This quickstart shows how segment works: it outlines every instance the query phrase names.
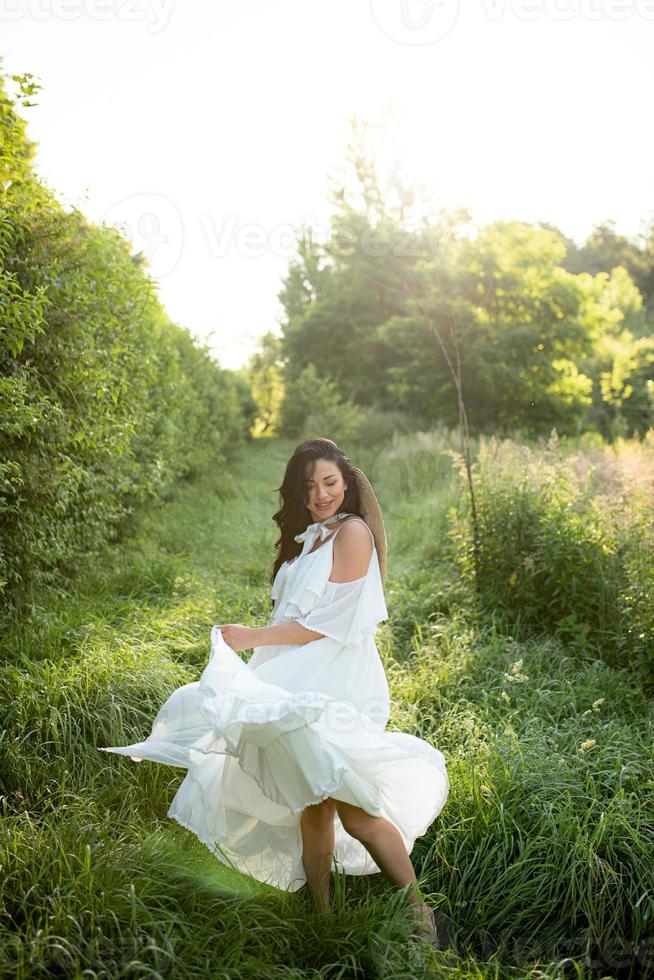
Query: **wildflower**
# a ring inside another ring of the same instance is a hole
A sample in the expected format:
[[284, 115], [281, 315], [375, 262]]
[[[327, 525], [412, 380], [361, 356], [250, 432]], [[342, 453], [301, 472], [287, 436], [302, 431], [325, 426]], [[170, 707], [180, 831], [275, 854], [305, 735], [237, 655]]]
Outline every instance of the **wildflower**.
[[514, 587], [517, 581], [517, 575], [514, 571], [508, 578], [508, 582], [511, 587]]
[[500, 695], [500, 697], [504, 700], [505, 700], [510, 706], [511, 702], [509, 695], [505, 692], [507, 691], [502, 691]]
[[577, 754], [582, 754], [597, 744], [595, 739], [591, 739], [583, 742], [577, 749]]
[[606, 700], [602, 697], [593, 702], [592, 708], [593, 710], [597, 710], [602, 703]]
[[510, 674], [504, 672], [505, 679], [510, 682], [516, 682], [518, 683], [527, 681], [529, 679], [527, 675], [519, 672], [523, 665], [523, 659], [521, 658], [513, 664]]

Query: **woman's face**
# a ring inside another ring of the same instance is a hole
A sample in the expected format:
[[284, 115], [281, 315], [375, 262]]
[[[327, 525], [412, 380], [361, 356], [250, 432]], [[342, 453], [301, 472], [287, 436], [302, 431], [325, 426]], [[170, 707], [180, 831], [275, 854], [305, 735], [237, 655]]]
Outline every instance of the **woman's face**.
[[318, 459], [313, 466], [309, 465], [307, 480], [308, 502], [307, 506], [312, 516], [313, 522], [322, 521], [337, 514], [341, 508], [347, 488], [337, 464], [323, 459]]

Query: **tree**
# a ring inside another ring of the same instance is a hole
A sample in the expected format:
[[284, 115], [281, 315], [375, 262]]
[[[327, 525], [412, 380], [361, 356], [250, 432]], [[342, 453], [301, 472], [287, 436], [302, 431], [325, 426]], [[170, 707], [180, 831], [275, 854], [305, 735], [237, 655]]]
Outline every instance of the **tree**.
[[251, 357], [243, 373], [248, 379], [257, 408], [257, 417], [254, 424], [255, 434], [268, 435], [275, 430], [278, 420], [284, 392], [283, 379], [283, 363], [281, 355], [281, 339], [270, 331], [262, 337], [260, 350]]

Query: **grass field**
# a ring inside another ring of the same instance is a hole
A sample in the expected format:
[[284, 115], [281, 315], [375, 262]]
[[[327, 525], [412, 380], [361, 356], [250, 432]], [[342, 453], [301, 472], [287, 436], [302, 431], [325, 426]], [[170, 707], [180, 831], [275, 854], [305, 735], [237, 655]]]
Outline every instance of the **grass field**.
[[[443, 441], [424, 439], [392, 454], [363, 454], [354, 460], [379, 486], [390, 545], [386, 594], [390, 617], [377, 636], [394, 700], [389, 726], [427, 738], [445, 753], [452, 788], [445, 809], [411, 853], [423, 890], [457, 925], [449, 950], [438, 951], [409, 944], [410, 918], [406, 905], [381, 875], [333, 878], [332, 909], [324, 921], [313, 914], [304, 892], [286, 894], [233, 872], [165, 814], [184, 773], [179, 769], [100, 754], [95, 746], [126, 744], [147, 736], [155, 713], [174, 688], [198, 677], [208, 658], [212, 623], [266, 624], [270, 610], [269, 595], [278, 487], [292, 444], [279, 440], [258, 440], [245, 451], [235, 470], [182, 486], [175, 499], [148, 510], [133, 536], [81, 566], [74, 587], [35, 602], [30, 616], [5, 634], [2, 645], [1, 976], [282, 978], [419, 977], [483, 978], [638, 977], [654, 974], [654, 817], [653, 712], [644, 661], [622, 657], [617, 638], [608, 656], [607, 607], [590, 606], [577, 623], [562, 609], [557, 630], [542, 629], [541, 585], [523, 593], [532, 618], [511, 628], [511, 605], [497, 592], [504, 616], [479, 608], [458, 558], [452, 513], [463, 497]], [[585, 574], [605, 575], [604, 567], [583, 558]], [[615, 554], [603, 543], [597, 553]]]

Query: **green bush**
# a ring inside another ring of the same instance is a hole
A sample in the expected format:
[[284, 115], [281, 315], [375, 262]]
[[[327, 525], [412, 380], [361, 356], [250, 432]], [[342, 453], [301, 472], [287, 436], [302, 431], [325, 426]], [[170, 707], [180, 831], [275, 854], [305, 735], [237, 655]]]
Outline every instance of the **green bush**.
[[140, 502], [161, 498], [178, 480], [212, 468], [218, 470], [247, 439], [256, 410], [244, 380], [219, 366], [188, 332], [170, 321], [138, 256], [130, 255], [130, 244], [113, 228], [91, 225], [78, 210], [67, 213], [30, 171], [34, 146], [25, 136], [25, 126], [0, 80], [1, 203], [0, 217], [0, 592], [18, 608], [43, 584], [57, 585], [67, 573], [74, 573], [79, 555], [95, 554], [108, 541], [115, 540]]
[[332, 379], [320, 376], [314, 364], [309, 364], [302, 371], [296, 380], [287, 385], [281, 407], [278, 431], [280, 435], [302, 440], [317, 436], [330, 438], [340, 445], [357, 440], [365, 418], [365, 410], [350, 401], [343, 401], [336, 383]]
[[647, 664], [650, 672], [654, 674], [654, 522], [651, 503], [641, 498], [633, 505], [631, 519], [625, 536], [624, 557], [624, 568], [626, 580], [619, 598], [623, 624], [622, 647], [628, 654], [635, 654]]
[[602, 495], [592, 468], [575, 467], [554, 436], [545, 448], [535, 449], [493, 439], [482, 443], [473, 469], [477, 512], [478, 545], [475, 559], [469, 503], [463, 494], [461, 508], [452, 511], [451, 536], [455, 559], [464, 578], [475, 588], [481, 607], [522, 637], [551, 632], [580, 650], [591, 649], [615, 665], [627, 661], [654, 667], [652, 586], [654, 581], [651, 565], [652, 522], [648, 509], [622, 493]]

